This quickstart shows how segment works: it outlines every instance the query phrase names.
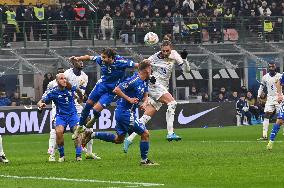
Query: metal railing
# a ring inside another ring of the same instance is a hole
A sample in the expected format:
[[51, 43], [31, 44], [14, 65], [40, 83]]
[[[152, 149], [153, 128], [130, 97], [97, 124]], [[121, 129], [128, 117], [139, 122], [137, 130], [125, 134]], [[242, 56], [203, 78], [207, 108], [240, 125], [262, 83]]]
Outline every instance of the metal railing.
[[[130, 25], [126, 25], [127, 19], [112, 19], [105, 21], [105, 27], [101, 27], [101, 20], [73, 21], [75, 20], [56, 20], [34, 21], [18, 22], [17, 25], [2, 23], [0, 18], [0, 43], [1, 47], [5, 47], [8, 43], [15, 42], [21, 43], [23, 47], [27, 47], [31, 42], [38, 41], [45, 41], [45, 47], [57, 45], [70, 46], [76, 46], [78, 41], [84, 40], [87, 46], [95, 46], [100, 41], [107, 41], [106, 44], [115, 46], [119, 44], [139, 44], [143, 43], [143, 39], [145, 34], [150, 31], [156, 32], [161, 39], [166, 34], [171, 34], [175, 43], [183, 44], [218, 43], [234, 42], [237, 43], [278, 41], [283, 40], [284, 17], [248, 17], [222, 18], [195, 17], [193, 18], [184, 18], [179, 21], [173, 22], [174, 18], [139, 19], [129, 20]], [[62, 44], [55, 43], [54, 41], [61, 41]]]

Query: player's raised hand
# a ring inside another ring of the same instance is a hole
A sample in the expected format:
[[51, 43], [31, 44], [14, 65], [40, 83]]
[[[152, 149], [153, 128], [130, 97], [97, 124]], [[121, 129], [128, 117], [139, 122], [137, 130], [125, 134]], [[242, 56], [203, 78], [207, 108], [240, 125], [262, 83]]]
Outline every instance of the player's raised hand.
[[180, 57], [181, 55], [182, 59], [186, 59], [188, 55], [188, 53], [186, 49], [182, 49], [184, 50], [180, 52]]
[[129, 98], [128, 102], [132, 104], [136, 104], [139, 103], [139, 99], [137, 98]]

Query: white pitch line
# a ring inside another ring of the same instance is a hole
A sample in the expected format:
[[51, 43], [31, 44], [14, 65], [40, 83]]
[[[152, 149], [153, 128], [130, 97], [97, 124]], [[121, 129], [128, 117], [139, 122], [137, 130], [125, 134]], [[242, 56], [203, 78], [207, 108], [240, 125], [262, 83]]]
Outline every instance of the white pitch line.
[[[200, 140], [202, 141], [188, 141], [190, 142], [194, 142], [209, 143], [258, 143], [269, 142], [267, 141], [260, 141], [254, 140], [256, 141], [242, 140], [238, 140], [240, 141], [234, 140], [222, 140], [224, 141], [220, 140], [219, 141], [215, 140], [211, 140], [213, 141], [207, 140], [202, 140], [204, 141]], [[273, 142], [283, 143], [284, 141], [275, 141]]]
[[96, 180], [94, 179], [77, 179], [67, 178], [49, 177], [45, 177], [27, 176], [18, 176], [4, 175], [0, 175], [0, 177], [6, 178], [19, 179], [29, 179], [46, 180], [54, 180], [63, 181], [78, 182], [82, 182], [97, 183], [101, 183], [118, 184], [135, 185], [146, 186], [144, 187], [151, 186], [164, 186], [164, 184], [151, 183], [135, 182], [131, 182], [113, 181]]

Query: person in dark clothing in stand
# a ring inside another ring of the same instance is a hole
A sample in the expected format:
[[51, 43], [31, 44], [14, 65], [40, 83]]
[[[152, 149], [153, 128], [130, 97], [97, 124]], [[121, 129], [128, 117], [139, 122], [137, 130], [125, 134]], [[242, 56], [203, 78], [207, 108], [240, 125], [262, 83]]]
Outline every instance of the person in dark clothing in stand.
[[26, 10], [24, 14], [25, 26], [25, 30], [28, 42], [29, 41], [31, 40], [30, 36], [33, 25], [34, 16], [33, 13], [33, 5], [30, 3]]
[[23, 3], [24, 3], [24, 0], [20, 0], [19, 3], [21, 4], [17, 7], [16, 12], [16, 20], [18, 24], [19, 29], [19, 33], [17, 33], [17, 41], [23, 41], [24, 39], [24, 31], [23, 33], [24, 27], [23, 29], [24, 24], [25, 18], [24, 19], [25, 9], [26, 9]]

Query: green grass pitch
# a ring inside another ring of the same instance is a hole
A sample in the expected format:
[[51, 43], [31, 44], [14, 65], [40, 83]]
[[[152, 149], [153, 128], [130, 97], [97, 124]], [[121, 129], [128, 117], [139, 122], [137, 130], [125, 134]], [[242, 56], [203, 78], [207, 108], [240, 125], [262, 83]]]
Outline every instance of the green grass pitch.
[[139, 165], [140, 158], [139, 151], [139, 139], [136, 139], [134, 144], [131, 147], [128, 154], [122, 153], [122, 145], [117, 145], [96, 140], [94, 142], [94, 151], [103, 159], [99, 161], [92, 161], [83, 159], [80, 163], [75, 161], [74, 152], [70, 134], [65, 134], [65, 148], [66, 162], [62, 163], [55, 162], [51, 163], [47, 161], [48, 134], [42, 135], [3, 136], [4, 150], [10, 162], [9, 164], [0, 164], [0, 187], [7, 188], [28, 188], [57, 187], [61, 188], [80, 187], [84, 188], [93, 187], [111, 188], [136, 187], [184, 187], [188, 188], [193, 187], [199, 188], [208, 187], [208, 188], [217, 187], [284, 187], [283, 163], [284, 157], [284, 139], [282, 128], [279, 133], [272, 151], [267, 151], [266, 146], [267, 142], [259, 142], [255, 140], [262, 134], [262, 126], [244, 126], [245, 127], [203, 128], [179, 129], [175, 132], [182, 136], [183, 140], [179, 142], [169, 142], [165, 140], [166, 130], [152, 131], [150, 137], [151, 141], [149, 158], [160, 164], [160, 166], [153, 166], [143, 167]]

